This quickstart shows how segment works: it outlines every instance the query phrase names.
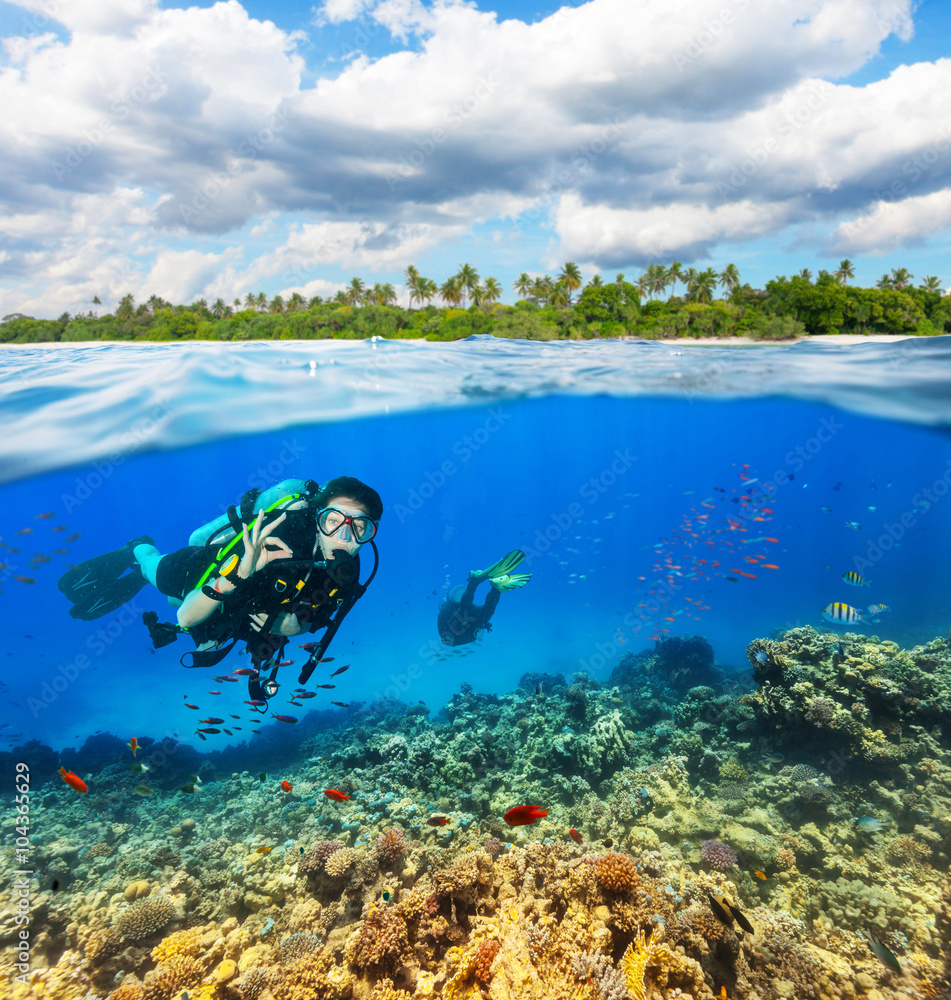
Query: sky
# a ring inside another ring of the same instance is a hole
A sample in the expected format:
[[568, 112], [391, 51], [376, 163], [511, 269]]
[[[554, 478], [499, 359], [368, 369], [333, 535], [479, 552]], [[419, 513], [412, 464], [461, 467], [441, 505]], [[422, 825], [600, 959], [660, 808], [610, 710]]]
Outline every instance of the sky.
[[109, 310], [127, 293], [140, 302], [155, 294], [174, 302], [242, 298], [250, 292], [331, 296], [354, 276], [394, 285], [404, 301], [407, 265], [441, 283], [465, 262], [500, 281], [511, 303], [518, 274], [555, 273], [572, 260], [586, 276], [636, 276], [651, 262], [721, 269], [731, 261], [754, 288], [781, 274], [835, 269], [844, 257], [854, 261], [856, 282], [868, 286], [896, 266], [951, 282], [951, 4], [937, 0], [598, 0], [563, 7], [540, 0], [471, 3], [415, 0], [239, 0], [185, 7], [155, 0], [0, 0], [0, 316], [18, 312], [40, 317], [87, 311], [96, 295]]

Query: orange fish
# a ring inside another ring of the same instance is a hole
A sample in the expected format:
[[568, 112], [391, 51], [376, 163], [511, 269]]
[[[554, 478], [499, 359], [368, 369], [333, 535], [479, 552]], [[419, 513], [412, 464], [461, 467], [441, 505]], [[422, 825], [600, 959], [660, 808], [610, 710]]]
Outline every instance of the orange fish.
[[777, 564], [767, 564], [763, 563], [760, 564], [761, 568], [766, 568], [776, 570], [780, 568]]
[[335, 789], [326, 789], [323, 794], [330, 799], [338, 802], [349, 801], [350, 797]]
[[583, 839], [579, 832], [576, 829], [572, 828], [569, 831], [569, 835], [575, 843], [579, 844], [583, 843]]
[[24, 584], [32, 585], [36, 583], [35, 579], [31, 577], [16, 575], [13, 579]]
[[447, 825], [450, 821], [449, 817], [442, 815], [435, 815], [426, 820], [427, 824], [433, 827], [441, 827]]
[[26, 535], [32, 533], [33, 529], [30, 527], [26, 527], [28, 528], [21, 529], [15, 532], [16, 535]]
[[779, 540], [776, 538], [764, 536], [764, 540], [765, 540], [772, 543], [779, 543]]
[[134, 758], [139, 748], [137, 738], [133, 736], [130, 741], [126, 745], [130, 746]]
[[289, 793], [293, 791], [293, 786], [286, 780], [282, 780], [280, 787], [284, 792]]
[[55, 516], [55, 512], [45, 512], [35, 515], [34, 514], [35, 519], [47, 519], [51, 518]]
[[63, 781], [76, 792], [85, 794], [88, 790], [86, 785], [81, 778], [71, 771], [68, 771], [65, 767], [61, 767], [57, 773], [61, 776]]
[[519, 826], [532, 824], [548, 815], [549, 809], [541, 809], [536, 806], [529, 805], [525, 806], [517, 806], [510, 809], [503, 817], [506, 823], [511, 826]]
[[200, 710], [198, 705], [191, 704], [187, 703], [183, 706], [185, 707], [194, 710]]
[[256, 849], [256, 854], [269, 854], [272, 850], [272, 846], [261, 846]]

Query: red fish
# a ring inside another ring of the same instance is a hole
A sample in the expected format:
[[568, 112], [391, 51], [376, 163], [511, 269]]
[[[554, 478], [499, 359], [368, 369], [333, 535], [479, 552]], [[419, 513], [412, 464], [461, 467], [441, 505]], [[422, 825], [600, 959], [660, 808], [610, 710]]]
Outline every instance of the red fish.
[[16, 535], [26, 535], [33, 532], [32, 526], [27, 528], [21, 529], [15, 532]]
[[233, 674], [239, 676], [253, 676], [255, 677], [259, 675], [259, 670], [252, 668], [238, 668], [233, 671]]
[[76, 541], [81, 537], [80, 533], [74, 533], [64, 540], [66, 544], [68, 544]]
[[315, 687], [323, 689], [334, 689], [336, 685], [330, 684], [321, 684], [319, 685], [315, 685]]
[[36, 519], [47, 519], [51, 518], [55, 516], [55, 512], [44, 512], [33, 516]]
[[211, 690], [207, 692], [210, 695], [220, 695], [222, 691], [216, 690]]
[[293, 791], [293, 786], [286, 780], [282, 780], [280, 787], [284, 792], [289, 793]]
[[333, 672], [330, 676], [331, 678], [340, 674], [344, 672], [350, 668], [350, 663], [339, 668]]
[[68, 770], [62, 766], [57, 773], [61, 776], [63, 781], [76, 792], [85, 794], [88, 790], [86, 785], [82, 779], [77, 776], [74, 772]]
[[16, 575], [13, 579], [24, 584], [32, 585], [36, 583], [35, 579], [31, 577]]
[[297, 723], [298, 719], [294, 716], [271, 713], [273, 718], [279, 721], [286, 723]]
[[305, 700], [313, 698], [317, 696], [316, 692], [308, 691], [295, 693], [293, 697]]
[[200, 710], [199, 706], [192, 704], [186, 703], [184, 707], [194, 710]]
[[290, 666], [294, 664], [294, 660], [283, 660], [276, 665], [279, 667], [285, 667]]
[[334, 657], [325, 657], [316, 661], [318, 663], [324, 663], [331, 662], [336, 658]]
[[344, 703], [333, 701], [330, 703], [338, 707], [349, 708], [351, 704], [347, 703]]
[[538, 820], [548, 815], [549, 809], [541, 809], [537, 806], [527, 805], [525, 806], [517, 806], [510, 809], [503, 817], [506, 823], [511, 826], [517, 826], [533, 824]]
[[223, 723], [225, 719], [214, 717], [210, 717], [204, 720], [198, 720], [204, 724], [215, 725]]
[[266, 701], [260, 700], [245, 700], [245, 704], [251, 705], [257, 707], [263, 706], [267, 704]]
[[761, 568], [766, 568], [776, 570], [780, 568], [777, 564], [768, 564], [764, 563], [760, 564]]
[[574, 842], [578, 844], [583, 844], [583, 839], [579, 832], [576, 829], [572, 828], [568, 830], [569, 835]]
[[326, 789], [323, 794], [330, 799], [338, 802], [349, 801], [350, 797], [335, 789]]
[[227, 682], [238, 682], [239, 679], [237, 677], [227, 676], [221, 679], [224, 681]]
[[308, 652], [312, 652], [316, 650], [319, 646], [319, 642], [307, 642], [309, 643], [302, 644], [298, 647]]
[[228, 735], [233, 735], [231, 731], [226, 728], [223, 728], [223, 732]]
[[139, 748], [137, 738], [133, 736], [127, 744], [130, 748], [134, 758]]
[[426, 820], [427, 824], [433, 827], [441, 827], [447, 825], [450, 821], [449, 817], [442, 815], [435, 815]]
[[292, 699], [287, 702], [287, 703], [295, 706], [296, 707], [303, 707], [303, 703]]

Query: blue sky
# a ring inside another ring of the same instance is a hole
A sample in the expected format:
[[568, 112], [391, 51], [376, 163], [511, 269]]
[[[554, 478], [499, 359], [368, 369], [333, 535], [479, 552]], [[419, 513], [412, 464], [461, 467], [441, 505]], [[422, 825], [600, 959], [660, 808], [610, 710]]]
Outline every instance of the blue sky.
[[849, 256], [863, 285], [898, 266], [951, 283], [951, 5], [932, 0], [668, 0], [597, 0], [565, 7], [512, 0], [495, 5], [421, 0], [233, 1], [185, 8], [153, 0], [68, 0], [46, 15], [41, 0], [0, 1], [0, 77], [5, 115], [0, 176], [0, 312], [48, 316], [87, 309], [96, 294], [109, 309], [121, 296], [232, 300], [253, 291], [331, 295], [354, 275], [401, 286], [407, 264], [442, 283], [464, 261], [499, 279], [512, 302], [511, 284], [521, 271], [539, 275], [575, 260], [586, 274], [637, 274], [653, 260], [719, 268], [730, 261], [757, 288], [777, 274], [834, 267]]

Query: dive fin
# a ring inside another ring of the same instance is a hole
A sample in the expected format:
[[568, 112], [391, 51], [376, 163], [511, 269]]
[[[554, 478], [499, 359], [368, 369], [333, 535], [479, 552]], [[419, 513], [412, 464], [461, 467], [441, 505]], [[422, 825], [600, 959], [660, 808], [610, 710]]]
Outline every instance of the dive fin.
[[134, 597], [147, 582], [139, 570], [133, 552], [135, 545], [153, 542], [146, 535], [114, 551], [88, 559], [66, 572], [58, 581], [58, 589], [74, 604], [69, 613], [72, 618], [87, 621], [95, 620], [118, 609]]
[[494, 577], [490, 579], [491, 585], [498, 591], [502, 593], [520, 588], [526, 585], [531, 579], [531, 574], [508, 574], [500, 576]]
[[469, 579], [475, 579], [496, 578], [510, 573], [516, 569], [527, 556], [522, 550], [517, 549], [510, 552], [485, 570], [474, 570], [469, 573]]

